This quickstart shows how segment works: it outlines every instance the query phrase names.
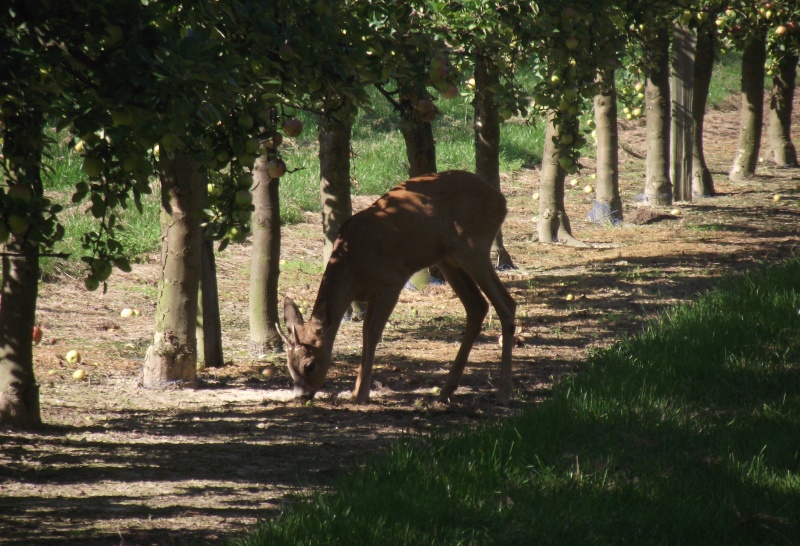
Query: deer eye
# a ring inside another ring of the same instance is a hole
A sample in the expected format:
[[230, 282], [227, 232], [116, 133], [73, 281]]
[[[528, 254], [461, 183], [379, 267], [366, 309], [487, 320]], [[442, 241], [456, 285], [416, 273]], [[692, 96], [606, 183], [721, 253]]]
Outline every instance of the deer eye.
[[304, 373], [307, 374], [313, 373], [313, 372], [315, 368], [315, 363], [312, 361], [305, 365], [304, 369]]

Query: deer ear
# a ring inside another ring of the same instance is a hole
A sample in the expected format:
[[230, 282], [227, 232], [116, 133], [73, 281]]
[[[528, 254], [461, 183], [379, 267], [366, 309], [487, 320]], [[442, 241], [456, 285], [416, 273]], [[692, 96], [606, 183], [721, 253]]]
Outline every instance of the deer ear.
[[302, 315], [294, 301], [287, 296], [284, 301], [284, 308], [283, 313], [284, 317], [284, 321], [289, 331], [304, 326], [304, 320]]

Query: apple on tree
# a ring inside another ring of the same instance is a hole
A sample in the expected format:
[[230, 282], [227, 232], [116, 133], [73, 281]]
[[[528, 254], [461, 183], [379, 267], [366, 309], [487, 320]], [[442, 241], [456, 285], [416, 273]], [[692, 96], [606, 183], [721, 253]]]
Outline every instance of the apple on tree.
[[275, 158], [270, 161], [267, 166], [267, 174], [273, 179], [281, 178], [286, 172], [286, 166], [284, 162], [280, 159]]

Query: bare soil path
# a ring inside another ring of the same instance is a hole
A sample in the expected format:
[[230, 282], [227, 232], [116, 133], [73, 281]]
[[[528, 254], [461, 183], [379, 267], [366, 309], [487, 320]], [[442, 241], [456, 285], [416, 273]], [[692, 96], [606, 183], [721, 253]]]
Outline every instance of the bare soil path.
[[[589, 352], [635, 332], [667, 306], [686, 301], [714, 285], [721, 276], [797, 255], [800, 245], [800, 170], [779, 170], [762, 163], [756, 179], [731, 185], [726, 175], [736, 147], [738, 112], [712, 111], [707, 119], [707, 153], [719, 196], [655, 211], [668, 216], [646, 225], [600, 226], [586, 221], [592, 198], [580, 190], [591, 181], [592, 163], [586, 160], [578, 185], [568, 187], [568, 207], [575, 236], [598, 245], [584, 250], [536, 244], [533, 193], [538, 189], [538, 172], [524, 171], [502, 180], [511, 210], [504, 229], [506, 244], [520, 269], [500, 274], [518, 302], [518, 321], [527, 339], [514, 355], [515, 395], [511, 408], [499, 408], [493, 401], [499, 354], [497, 320], [489, 317], [454, 402], [446, 407], [433, 401], [461, 336], [463, 311], [448, 287], [429, 287], [423, 292], [405, 291], [379, 348], [372, 404], [362, 407], [352, 405], [340, 394], [352, 388], [360, 349], [360, 323], [345, 323], [335, 349], [337, 363], [326, 390], [312, 406], [297, 406], [291, 398], [282, 356], [254, 361], [247, 353], [247, 290], [249, 245], [235, 246], [218, 256], [227, 367], [202, 373], [203, 389], [156, 392], [135, 388], [142, 357], [150, 339], [157, 268], [154, 263], [137, 265], [131, 274], [115, 274], [108, 294], [86, 293], [79, 281], [65, 277], [42, 286], [38, 317], [46, 337], [34, 351], [46, 429], [39, 433], [0, 430], [0, 545], [157, 545], [195, 543], [245, 531], [258, 520], [276, 516], [282, 503], [308, 491], [328, 488], [372, 453], [385, 448], [402, 436], [488, 422], [530, 407], [546, 396], [554, 379], [579, 370]], [[280, 291], [310, 305], [321, 273], [319, 220], [311, 214], [307, 222], [286, 227], [284, 234], [284, 269]], [[644, 162], [622, 152], [621, 172], [626, 219], [635, 217], [644, 181]], [[621, 137], [630, 150], [644, 152], [644, 126], [635, 122], [624, 126]], [[74, 348], [80, 349], [88, 379], [76, 382], [63, 354]], [[120, 318], [124, 307], [142, 309], [139, 317]]]

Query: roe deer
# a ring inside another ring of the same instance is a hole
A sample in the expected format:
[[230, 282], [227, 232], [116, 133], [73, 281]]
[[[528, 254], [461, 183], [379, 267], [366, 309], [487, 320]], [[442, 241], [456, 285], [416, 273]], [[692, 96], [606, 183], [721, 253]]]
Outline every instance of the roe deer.
[[418, 270], [437, 265], [466, 309], [466, 327], [461, 345], [440, 395], [440, 400], [447, 401], [458, 386], [470, 352], [488, 310], [481, 289], [495, 308], [502, 327], [502, 351], [497, 399], [500, 404], [508, 403], [512, 388], [512, 352], [516, 304], [495, 273], [490, 256], [492, 243], [506, 215], [506, 202], [504, 196], [475, 174], [463, 171], [449, 171], [411, 179], [390, 190], [368, 208], [354, 215], [341, 226], [320, 284], [317, 299], [306, 323], [294, 301], [287, 297], [284, 303], [285, 334], [278, 328], [287, 346], [288, 365], [297, 399], [310, 400], [322, 386], [331, 363], [333, 344], [343, 316], [353, 301], [366, 302], [361, 363], [353, 394], [356, 403], [366, 403], [369, 399], [374, 355], [385, 325], [407, 281]]

